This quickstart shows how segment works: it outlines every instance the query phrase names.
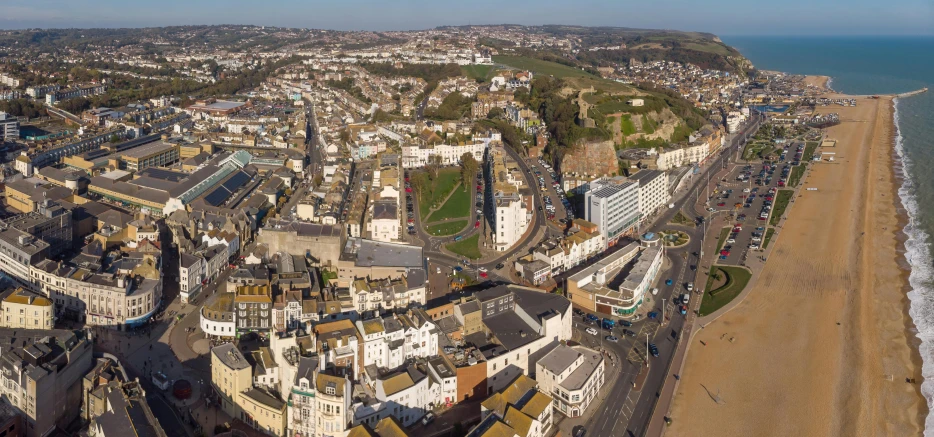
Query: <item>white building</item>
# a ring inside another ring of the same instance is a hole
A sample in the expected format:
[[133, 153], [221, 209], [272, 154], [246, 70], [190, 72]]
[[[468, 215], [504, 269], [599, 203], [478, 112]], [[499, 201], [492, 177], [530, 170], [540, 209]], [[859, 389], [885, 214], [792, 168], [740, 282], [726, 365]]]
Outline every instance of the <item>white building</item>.
[[638, 182], [639, 200], [639, 209], [643, 220], [657, 212], [661, 208], [666, 207], [671, 198], [668, 188], [668, 178], [666, 172], [658, 170], [642, 170], [629, 178]]
[[472, 153], [474, 157], [478, 162], [482, 162], [489, 143], [489, 139], [484, 139], [480, 141], [473, 141], [452, 145], [445, 144], [417, 146], [419, 145], [408, 145], [402, 147], [402, 164], [404, 168], [417, 168], [426, 165], [430, 156], [436, 155], [441, 156], [441, 165], [458, 165], [464, 153]]
[[0, 112], [0, 144], [4, 141], [11, 142], [19, 139], [19, 122], [16, 117], [14, 117], [4, 112]]
[[492, 188], [488, 190], [494, 206], [491, 210], [492, 214], [489, 221], [493, 234], [494, 246], [497, 251], [506, 251], [521, 239], [527, 229], [528, 225], [531, 220], [532, 208], [521, 193], [519, 189], [525, 185], [523, 178], [515, 162], [511, 160], [503, 148], [499, 147], [491, 150], [488, 163], [489, 171], [492, 181]]
[[706, 143], [699, 143], [678, 148], [659, 148], [657, 152], [656, 164], [658, 170], [666, 171], [680, 166], [698, 164], [708, 157], [709, 147]]
[[202, 288], [202, 283], [205, 279], [206, 264], [204, 258], [199, 255], [193, 255], [186, 253], [181, 253], [179, 257], [179, 272], [180, 298], [183, 304], [198, 296]]
[[440, 331], [423, 310], [414, 310], [409, 313], [365, 320], [356, 322], [356, 326], [363, 339], [363, 367], [374, 365], [378, 367], [393, 369], [402, 365], [406, 360], [414, 358], [425, 358], [438, 354], [439, 335]]
[[539, 389], [548, 394], [554, 399], [554, 406], [556, 410], [569, 417], [578, 417], [582, 415], [597, 395], [604, 383], [605, 361], [601, 353], [582, 346], [576, 346], [572, 347], [562, 344], [553, 349], [536, 363], [536, 379], [539, 383]]
[[616, 177], [611, 179], [603, 178], [590, 182], [589, 189], [585, 194], [584, 211], [584, 218], [597, 226], [599, 232], [605, 236], [607, 244], [611, 244], [621, 236], [631, 233], [640, 220], [641, 215], [639, 207], [639, 182]]
[[431, 378], [424, 374], [414, 365], [409, 365], [388, 375], [379, 378], [373, 384], [376, 402], [355, 404], [353, 408], [354, 412], [353, 425], [357, 425], [362, 423], [374, 425], [381, 420], [390, 416], [395, 417], [403, 427], [408, 427], [414, 425], [431, 410], [431, 406], [437, 402], [438, 386], [432, 387]]
[[[503, 389], [518, 376], [530, 374], [535, 369], [529, 367], [529, 358], [543, 348], [552, 347], [560, 342], [571, 338], [571, 306], [569, 301], [561, 296], [544, 293], [538, 290], [512, 286], [499, 286], [476, 293], [476, 298], [481, 314], [481, 321], [487, 330], [465, 335], [465, 341], [479, 348], [487, 363], [487, 394], [492, 394]], [[499, 342], [497, 346], [490, 345], [485, 339], [489, 334]]]
[[367, 221], [366, 225], [370, 235], [370, 239], [377, 241], [388, 242], [399, 240], [401, 230], [398, 204], [396, 199], [384, 199], [373, 202], [370, 207], [370, 215], [371, 219]]

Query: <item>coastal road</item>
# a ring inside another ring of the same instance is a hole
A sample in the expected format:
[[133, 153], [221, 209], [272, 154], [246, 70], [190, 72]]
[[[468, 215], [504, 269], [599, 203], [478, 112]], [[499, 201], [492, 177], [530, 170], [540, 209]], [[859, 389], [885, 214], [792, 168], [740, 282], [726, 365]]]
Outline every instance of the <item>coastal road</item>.
[[[700, 300], [698, 294], [691, 294], [689, 315], [671, 314], [669, 324], [648, 339], [659, 348], [659, 358], [651, 359], [646, 378], [640, 393], [631, 390], [633, 378], [620, 377], [612, 389], [613, 396], [594, 408], [600, 408], [585, 425], [588, 435], [593, 434], [597, 437], [626, 436], [646, 436], [655, 418], [664, 426], [656, 410], [657, 403], [664, 394], [662, 389], [670, 389], [673, 385], [674, 377], [671, 369], [677, 369], [683, 360], [687, 342], [681, 340], [691, 333], [696, 315], [693, 310], [699, 307]], [[700, 254], [704, 240], [703, 228], [681, 228], [667, 224], [679, 210], [689, 217], [698, 215], [693, 206], [701, 194], [700, 189], [734, 160], [749, 136], [758, 128], [759, 120], [752, 120], [739, 134], [735, 135], [717, 157], [705, 163], [699, 172], [691, 176], [691, 186], [676, 194], [675, 207], [664, 211], [649, 230], [655, 232], [668, 228], [677, 228], [689, 234], [692, 240], [682, 248], [665, 250], [669, 261], [669, 268], [658, 276], [659, 291], [655, 310], [661, 310], [661, 305], [665, 305], [667, 314], [676, 307], [673, 300], [686, 291], [684, 284], [692, 281], [699, 273], [690, 269], [691, 265], [700, 266], [702, 261], [694, 254]], [[671, 394], [664, 399], [661, 416], [667, 412]], [[623, 367], [623, 374], [628, 375], [634, 371]], [[667, 279], [672, 279], [672, 286], [664, 285]]]

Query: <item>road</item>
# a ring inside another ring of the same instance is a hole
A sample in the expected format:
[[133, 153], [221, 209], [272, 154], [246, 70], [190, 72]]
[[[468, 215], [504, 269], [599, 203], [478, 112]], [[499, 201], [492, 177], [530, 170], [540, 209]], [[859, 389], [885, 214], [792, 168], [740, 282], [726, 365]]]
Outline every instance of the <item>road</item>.
[[[468, 267], [469, 272], [480, 267], [487, 269], [490, 280], [498, 280], [514, 282], [511, 271], [512, 266], [506, 261], [513, 260], [518, 256], [527, 254], [529, 250], [541, 241], [547, 226], [544, 212], [535, 210], [527, 232], [522, 239], [500, 255], [490, 260], [486, 260], [482, 263]], [[436, 237], [427, 234], [417, 212], [415, 218], [417, 240], [422, 244], [425, 256], [435, 263], [451, 268], [462, 264], [460, 258], [448, 255], [441, 250], [442, 246], [453, 241], [454, 236]], [[515, 162], [531, 185], [534, 186], [537, 180], [527, 161], [510, 147], [504, 147], [506, 151]], [[466, 237], [483, 230], [488, 224], [488, 220], [483, 220], [480, 230], [472, 228], [466, 231], [458, 234]], [[543, 205], [542, 194], [539, 190], [531, 190], [533, 194], [533, 205]], [[488, 191], [490, 178], [484, 165], [484, 189]], [[472, 205], [471, 209], [470, 224], [476, 220], [476, 206]], [[490, 202], [483, 200], [484, 215], [489, 215]], [[417, 196], [412, 195], [414, 211], [418, 212]], [[503, 269], [495, 269], [499, 263], [504, 263]], [[490, 196], [481, 196], [488, 200]], [[470, 192], [475, 193], [475, 186]]]
[[[693, 328], [695, 316], [693, 310], [699, 306], [700, 296], [696, 293], [690, 296], [690, 310], [686, 316], [673, 313], [677, 307], [673, 301], [686, 291], [685, 282], [695, 282], [700, 272], [689, 267], [703, 264], [699, 257], [704, 240], [703, 228], [687, 228], [670, 225], [670, 221], [679, 210], [689, 217], [695, 217], [703, 213], [695, 210], [694, 204], [703, 192], [704, 184], [711, 183], [712, 175], [723, 170], [735, 158], [747, 138], [757, 129], [761, 119], [757, 118], [749, 122], [741, 132], [733, 137], [730, 142], [719, 155], [703, 165], [700, 171], [692, 176], [691, 186], [675, 194], [674, 207], [665, 211], [648, 230], [653, 231], [676, 228], [687, 233], [691, 238], [688, 244], [680, 248], [666, 250], [668, 263], [667, 270], [660, 274], [655, 311], [662, 311], [661, 305], [665, 304], [665, 313], [671, 317], [669, 323], [653, 333], [649, 332], [649, 341], [659, 348], [659, 358], [650, 358], [648, 372], [640, 392], [632, 389], [641, 363], [631, 361], [628, 353], [622, 362], [621, 376], [611, 388], [612, 395], [602, 404], [591, 407], [599, 410], [584, 424], [588, 437], [635, 436], [645, 436], [655, 415], [656, 404], [663, 388], [670, 388], [671, 384], [665, 385], [666, 381], [674, 379], [670, 368], [676, 368], [685, 353], [686, 341], [681, 341]], [[645, 326], [653, 322], [644, 320], [635, 323], [632, 329], [639, 333], [644, 342]], [[672, 279], [672, 286], [664, 285], [667, 279]], [[644, 351], [645, 347], [643, 342], [641, 348], [635, 348]], [[667, 402], [662, 409], [667, 410]]]

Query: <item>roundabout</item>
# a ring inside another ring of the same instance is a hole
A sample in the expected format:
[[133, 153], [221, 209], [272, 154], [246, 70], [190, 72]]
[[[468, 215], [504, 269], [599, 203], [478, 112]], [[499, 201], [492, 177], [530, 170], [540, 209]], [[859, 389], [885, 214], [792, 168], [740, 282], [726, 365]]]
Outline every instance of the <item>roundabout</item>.
[[691, 238], [686, 232], [672, 229], [667, 229], [659, 232], [661, 239], [663, 245], [668, 248], [676, 248], [684, 246], [689, 243]]

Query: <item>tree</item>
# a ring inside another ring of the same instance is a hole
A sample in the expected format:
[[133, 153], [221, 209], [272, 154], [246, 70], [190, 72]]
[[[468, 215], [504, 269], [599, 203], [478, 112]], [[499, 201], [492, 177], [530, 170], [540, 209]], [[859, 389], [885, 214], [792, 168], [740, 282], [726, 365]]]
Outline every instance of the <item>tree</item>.
[[345, 127], [340, 130], [339, 135], [339, 139], [343, 145], [344, 144], [349, 143], [351, 139], [351, 134], [349, 128], [350, 127]]
[[503, 118], [504, 116], [504, 111], [502, 108], [498, 107], [495, 107], [491, 108], [487, 115], [487, 118], [490, 119]]
[[426, 163], [425, 168], [428, 173], [429, 178], [433, 181], [433, 180], [437, 179], [438, 175], [442, 162], [442, 157], [436, 154], [429, 156], [427, 164]]
[[460, 157], [461, 169], [461, 176], [462, 182], [465, 186], [466, 189], [472, 186], [472, 182], [479, 167], [479, 164], [471, 152], [466, 152]]
[[426, 189], [431, 186], [427, 173], [423, 171], [417, 171], [410, 173], [410, 184], [413, 190], [419, 198], [421, 200]]

